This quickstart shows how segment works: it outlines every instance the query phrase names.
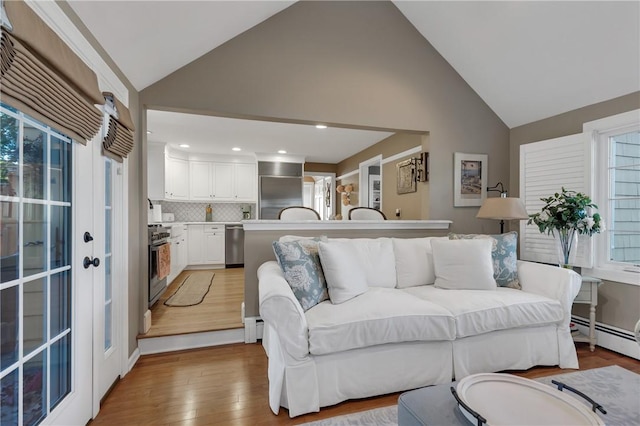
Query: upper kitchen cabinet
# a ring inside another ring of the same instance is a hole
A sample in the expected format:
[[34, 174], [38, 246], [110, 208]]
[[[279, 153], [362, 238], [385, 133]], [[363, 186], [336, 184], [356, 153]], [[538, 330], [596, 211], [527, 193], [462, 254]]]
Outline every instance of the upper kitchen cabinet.
[[192, 200], [209, 201], [225, 201], [252, 202], [256, 202], [256, 189], [257, 177], [255, 164], [245, 163], [232, 163], [197, 161], [190, 161], [190, 197]]
[[148, 162], [147, 166], [148, 176], [148, 198], [155, 200], [180, 200], [185, 201], [189, 199], [189, 161], [184, 158], [178, 158], [178, 154], [167, 150], [164, 145], [148, 144]]

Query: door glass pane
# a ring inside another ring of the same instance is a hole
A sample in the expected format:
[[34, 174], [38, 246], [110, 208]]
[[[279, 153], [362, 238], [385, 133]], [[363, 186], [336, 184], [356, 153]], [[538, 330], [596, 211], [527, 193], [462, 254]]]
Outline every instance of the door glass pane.
[[20, 192], [19, 181], [19, 145], [18, 141], [19, 127], [19, 123], [17, 119], [6, 114], [0, 113], [1, 132], [0, 133], [0, 194], [8, 196], [18, 196]]
[[18, 424], [18, 403], [19, 389], [18, 370], [16, 369], [1, 379], [0, 386], [0, 424], [5, 425], [14, 425]]
[[112, 304], [111, 300], [112, 296], [112, 278], [111, 274], [112, 268], [112, 256], [111, 252], [112, 242], [113, 219], [112, 210], [112, 186], [113, 175], [112, 160], [106, 158], [105, 163], [105, 226], [104, 230], [105, 242], [105, 254], [104, 259], [105, 269], [104, 284], [105, 288], [104, 299], [104, 347], [105, 351], [112, 347]]
[[24, 134], [23, 157], [24, 155], [23, 168], [24, 198], [43, 199], [47, 198], [46, 189], [46, 165], [47, 161], [46, 148], [47, 134], [43, 131], [26, 123], [24, 125]]
[[71, 207], [65, 206], [51, 206], [50, 234], [51, 248], [50, 259], [52, 269], [58, 268], [71, 265]]
[[50, 299], [50, 333], [52, 339], [66, 330], [70, 327], [71, 313], [71, 275], [69, 271], [65, 271], [51, 276], [50, 289], [51, 296]]
[[19, 324], [18, 320], [19, 294], [19, 285], [7, 288], [0, 291], [0, 320], [1, 326], [0, 333], [1, 337], [0, 352], [0, 371], [4, 370], [18, 360], [18, 330]]
[[24, 356], [26, 356], [35, 349], [42, 345], [46, 339], [47, 322], [46, 291], [46, 278], [42, 278], [24, 283], [23, 298], [23, 348]]
[[38, 423], [45, 417], [47, 412], [46, 401], [46, 353], [46, 349], [39, 353], [28, 361], [24, 363], [23, 370], [23, 425], [34, 425]]
[[23, 239], [24, 269], [24, 275], [25, 277], [42, 272], [46, 269], [46, 254], [45, 247], [47, 246], [46, 237], [46, 230], [47, 226], [46, 219], [46, 206], [42, 204], [23, 203], [23, 223], [24, 235]]
[[17, 279], [19, 275], [19, 261], [20, 257], [19, 244], [19, 203], [16, 201], [2, 201], [0, 204], [1, 211], [0, 230], [0, 282], [3, 283]]
[[50, 175], [50, 182], [51, 200], [69, 202], [71, 201], [71, 144], [51, 135]]
[[50, 411], [71, 391], [71, 334], [67, 334], [51, 346], [50, 355]]
[[0, 204], [0, 282], [10, 286], [0, 290], [1, 352], [2, 387], [1, 424], [31, 425], [40, 423], [71, 389], [71, 337], [72, 299], [71, 295], [72, 209], [72, 141], [14, 109], [0, 103], [1, 135], [0, 152], [0, 194], [3, 198]]

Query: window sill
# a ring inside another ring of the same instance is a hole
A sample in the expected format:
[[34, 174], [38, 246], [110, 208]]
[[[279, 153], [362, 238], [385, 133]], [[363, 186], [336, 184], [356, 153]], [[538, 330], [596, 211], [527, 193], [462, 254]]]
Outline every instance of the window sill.
[[582, 268], [582, 274], [602, 279], [603, 280], [622, 283], [632, 285], [640, 286], [640, 273], [618, 270], [602, 268], [595, 267], [595, 268]]

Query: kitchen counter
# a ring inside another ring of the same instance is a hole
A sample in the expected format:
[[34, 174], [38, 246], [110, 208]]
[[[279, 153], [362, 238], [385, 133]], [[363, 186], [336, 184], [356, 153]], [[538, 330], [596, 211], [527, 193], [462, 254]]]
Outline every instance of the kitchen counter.
[[279, 220], [247, 220], [242, 222], [246, 231], [291, 230], [396, 230], [447, 230], [452, 222], [449, 220], [324, 220], [326, 221], [310, 220], [287, 221]]
[[177, 221], [173, 222], [167, 222], [149, 223], [149, 225], [160, 225], [165, 227], [169, 227], [177, 225], [208, 225], [206, 224], [213, 225], [239, 225], [244, 223], [242, 221], [220, 222], [216, 222], [196, 221], [180, 222]]

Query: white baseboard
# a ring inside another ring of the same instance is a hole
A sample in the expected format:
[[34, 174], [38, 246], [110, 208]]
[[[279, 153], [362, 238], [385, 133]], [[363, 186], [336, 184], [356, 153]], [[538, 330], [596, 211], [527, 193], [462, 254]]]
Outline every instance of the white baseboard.
[[191, 349], [237, 343], [244, 343], [244, 329], [239, 328], [237, 329], [225, 330], [197, 333], [193, 333], [171, 336], [146, 338], [138, 339], [138, 347], [141, 355], [151, 354]]
[[139, 348], [136, 348], [130, 357], [129, 357], [127, 370], [123, 376], [130, 371], [131, 371], [140, 357], [141, 354]]
[[[596, 322], [596, 345], [619, 353], [630, 357], [636, 359], [640, 360], [640, 345], [636, 341], [633, 332], [598, 322]], [[589, 319], [578, 316], [572, 316], [572, 321], [575, 322], [580, 332], [585, 335], [589, 335]]]

